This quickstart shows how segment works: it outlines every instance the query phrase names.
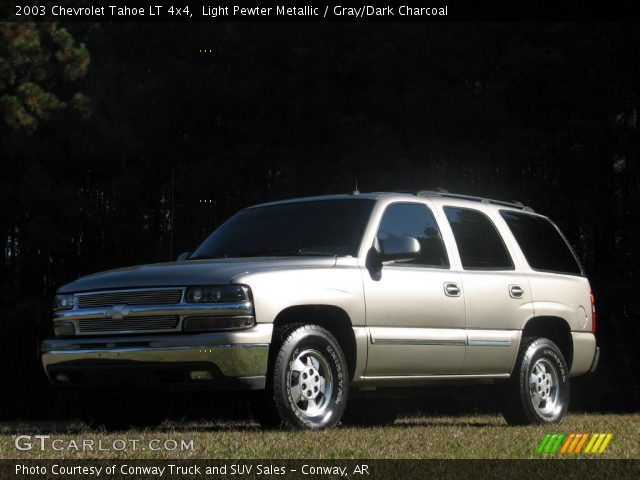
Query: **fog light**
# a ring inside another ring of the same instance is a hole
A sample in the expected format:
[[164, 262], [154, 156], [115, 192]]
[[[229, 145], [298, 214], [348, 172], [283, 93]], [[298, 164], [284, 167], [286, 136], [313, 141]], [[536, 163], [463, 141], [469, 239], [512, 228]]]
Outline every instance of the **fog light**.
[[213, 376], [212, 372], [208, 371], [191, 371], [190, 374], [190, 379], [196, 381], [201, 381], [212, 380]]
[[58, 322], [60, 321], [54, 323], [54, 332], [55, 336], [62, 337], [67, 336], [71, 336], [75, 335], [75, 327], [73, 323], [69, 322]]
[[59, 383], [70, 383], [71, 381], [71, 379], [68, 374], [63, 373], [59, 373], [55, 375], [55, 380]]

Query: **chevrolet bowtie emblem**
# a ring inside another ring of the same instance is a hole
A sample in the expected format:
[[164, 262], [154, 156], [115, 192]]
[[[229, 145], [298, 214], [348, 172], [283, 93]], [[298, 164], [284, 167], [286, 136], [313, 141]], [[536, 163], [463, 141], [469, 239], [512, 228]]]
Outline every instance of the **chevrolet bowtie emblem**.
[[114, 305], [110, 310], [105, 311], [105, 316], [110, 317], [115, 320], [122, 320], [124, 316], [129, 315], [131, 310], [125, 305]]

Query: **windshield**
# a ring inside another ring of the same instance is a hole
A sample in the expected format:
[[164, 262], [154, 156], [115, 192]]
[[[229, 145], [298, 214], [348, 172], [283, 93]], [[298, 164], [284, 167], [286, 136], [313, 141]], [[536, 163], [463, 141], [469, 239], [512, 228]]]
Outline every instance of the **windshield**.
[[214, 231], [211, 236], [201, 244], [190, 258], [226, 258], [268, 256], [294, 256], [305, 255], [356, 256], [374, 201], [366, 199], [342, 199], [336, 200], [308, 201], [253, 208], [242, 210]]

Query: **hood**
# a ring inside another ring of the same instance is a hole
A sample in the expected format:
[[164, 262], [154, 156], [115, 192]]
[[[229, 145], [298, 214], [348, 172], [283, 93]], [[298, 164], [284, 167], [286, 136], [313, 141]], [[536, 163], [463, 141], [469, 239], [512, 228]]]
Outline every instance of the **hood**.
[[281, 269], [314, 268], [329, 268], [334, 266], [336, 262], [335, 257], [269, 257], [267, 258], [249, 258], [183, 261], [135, 266], [96, 273], [78, 279], [61, 287], [57, 293], [67, 293], [96, 290], [126, 288], [226, 284], [231, 282], [234, 277], [242, 274]]

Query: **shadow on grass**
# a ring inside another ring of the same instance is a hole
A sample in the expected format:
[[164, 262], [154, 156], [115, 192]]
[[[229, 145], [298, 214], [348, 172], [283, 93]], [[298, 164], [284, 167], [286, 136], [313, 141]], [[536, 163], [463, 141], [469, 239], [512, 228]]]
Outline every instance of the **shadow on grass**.
[[[246, 432], [261, 431], [260, 425], [253, 421], [247, 396], [229, 394], [203, 395], [185, 394], [162, 395], [151, 394], [142, 396], [124, 395], [68, 395], [60, 399], [65, 408], [48, 415], [44, 411], [37, 415], [20, 415], [0, 421], [0, 434], [12, 435], [21, 434], [65, 434], [140, 431], [163, 433], [200, 432]], [[501, 426], [505, 425], [486, 403], [485, 408], [470, 408], [472, 402], [462, 402], [449, 397], [432, 398], [386, 399], [386, 405], [397, 410], [398, 418], [393, 427], [406, 429], [430, 427], [463, 426], [476, 427]], [[496, 422], [487, 421], [487, 415], [496, 417]], [[477, 396], [473, 406], [478, 407]]]
[[[222, 420], [208, 419], [180, 419], [165, 420], [158, 424], [107, 425], [98, 423], [91, 425], [76, 419], [13, 421], [0, 422], [0, 434], [8, 435], [31, 434], [45, 434], [112, 433], [134, 431], [138, 432], [163, 433], [200, 432], [206, 433], [223, 432], [277, 432], [282, 430], [274, 429], [263, 429], [257, 424], [248, 418], [230, 421], [226, 419]], [[506, 423], [489, 422], [482, 420], [470, 421], [468, 416], [462, 417], [458, 420], [447, 416], [447, 420], [431, 416], [402, 418], [387, 427], [409, 429], [417, 428], [458, 427], [471, 427], [475, 428], [496, 427], [505, 427]], [[356, 428], [361, 429], [378, 427], [362, 427], [340, 426], [346, 429]]]
[[138, 432], [145, 431], [156, 433], [207, 432], [241, 432], [260, 431], [260, 427], [253, 423], [227, 423], [197, 422], [191, 421], [183, 423], [167, 422], [157, 425], [106, 426], [102, 424], [88, 425], [81, 421], [59, 421], [45, 420], [47, 421], [9, 422], [0, 422], [0, 434], [7, 435], [32, 434], [56, 434], [99, 433], [110, 433], [134, 431]]
[[474, 427], [478, 428], [493, 427], [507, 427], [506, 423], [502, 424], [482, 421], [474, 421], [470, 422], [466, 420], [455, 421], [455, 420], [440, 421], [427, 418], [421, 419], [416, 419], [406, 420], [404, 419], [398, 420], [391, 426], [395, 427], [408, 428], [420, 427], [418, 428], [427, 427], [449, 427], [453, 426], [458, 427]]

